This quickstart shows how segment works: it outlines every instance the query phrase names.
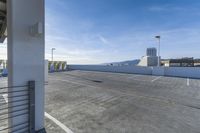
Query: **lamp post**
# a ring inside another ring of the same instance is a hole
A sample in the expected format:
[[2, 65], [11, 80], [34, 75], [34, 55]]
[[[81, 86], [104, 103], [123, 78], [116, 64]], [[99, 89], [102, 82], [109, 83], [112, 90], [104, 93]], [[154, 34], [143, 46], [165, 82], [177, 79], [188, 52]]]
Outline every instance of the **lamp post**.
[[160, 64], [160, 42], [161, 36], [155, 36], [156, 39], [158, 39], [158, 63], [157, 65], [159, 68]]
[[51, 58], [52, 62], [53, 62], [53, 51], [57, 49], [53, 48], [51, 50], [51, 56], [52, 60]]

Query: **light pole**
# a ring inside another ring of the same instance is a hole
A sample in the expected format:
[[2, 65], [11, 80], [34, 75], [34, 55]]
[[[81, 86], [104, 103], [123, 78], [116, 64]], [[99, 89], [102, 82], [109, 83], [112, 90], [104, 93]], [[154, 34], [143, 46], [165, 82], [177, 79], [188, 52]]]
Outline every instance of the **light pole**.
[[57, 49], [53, 48], [51, 50], [51, 56], [52, 60], [51, 58], [52, 62], [53, 62], [53, 51]]
[[160, 42], [161, 36], [156, 36], [154, 37], [158, 39], [158, 63], [157, 65], [159, 68], [160, 64]]

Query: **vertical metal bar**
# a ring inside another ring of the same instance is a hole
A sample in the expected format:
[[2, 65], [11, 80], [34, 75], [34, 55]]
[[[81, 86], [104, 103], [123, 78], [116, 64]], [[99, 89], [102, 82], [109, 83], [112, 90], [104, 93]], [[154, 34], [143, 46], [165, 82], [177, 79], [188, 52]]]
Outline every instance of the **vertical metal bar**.
[[158, 54], [158, 67], [160, 67], [160, 37], [159, 39], [159, 47], [158, 51], [159, 49]]
[[29, 96], [29, 133], [35, 133], [35, 81], [30, 81], [28, 82]]

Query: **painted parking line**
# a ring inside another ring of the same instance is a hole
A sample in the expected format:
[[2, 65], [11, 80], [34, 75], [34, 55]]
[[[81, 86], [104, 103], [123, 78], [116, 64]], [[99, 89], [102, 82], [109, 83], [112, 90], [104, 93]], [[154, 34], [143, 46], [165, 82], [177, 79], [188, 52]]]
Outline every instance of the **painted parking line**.
[[131, 78], [129, 79], [133, 78], [141, 76], [142, 75], [129, 75], [131, 76], [127, 77], [128, 79]]
[[187, 79], [187, 86], [189, 86], [190, 85], [190, 81], [188, 77]]
[[45, 113], [45, 117], [46, 117], [51, 120], [57, 125], [61, 128], [67, 133], [73, 133], [72, 130], [67, 127], [62, 123], [52, 116], [46, 112]]
[[4, 94], [2, 95], [6, 103], [8, 103], [8, 94]]
[[153, 82], [161, 78], [163, 76], [158, 76], [160, 77], [157, 77], [150, 82]]

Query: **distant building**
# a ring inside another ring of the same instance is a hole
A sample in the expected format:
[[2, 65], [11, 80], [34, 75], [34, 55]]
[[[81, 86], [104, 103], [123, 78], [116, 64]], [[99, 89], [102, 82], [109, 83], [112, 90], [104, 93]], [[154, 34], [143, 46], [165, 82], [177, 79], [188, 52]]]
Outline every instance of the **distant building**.
[[147, 48], [146, 52], [146, 56], [143, 56], [138, 64], [138, 66], [157, 66], [158, 64], [158, 59], [159, 57], [157, 55], [157, 49], [155, 48]]
[[194, 59], [194, 66], [196, 67], [200, 67], [200, 59]]
[[194, 67], [195, 65], [195, 60], [192, 58], [191, 58], [185, 57], [187, 58], [174, 59], [170, 59], [162, 61], [162, 63], [164, 66], [171, 67]]
[[157, 49], [155, 48], [147, 48], [146, 52], [146, 56], [157, 56]]

